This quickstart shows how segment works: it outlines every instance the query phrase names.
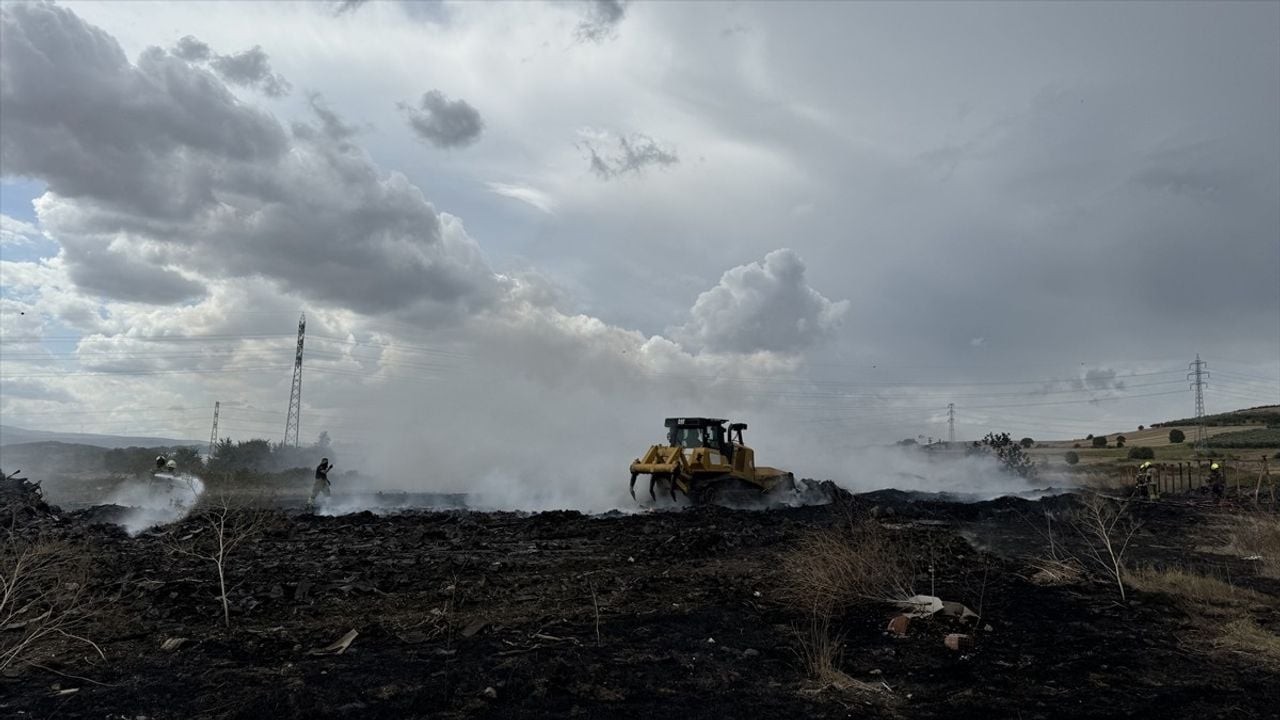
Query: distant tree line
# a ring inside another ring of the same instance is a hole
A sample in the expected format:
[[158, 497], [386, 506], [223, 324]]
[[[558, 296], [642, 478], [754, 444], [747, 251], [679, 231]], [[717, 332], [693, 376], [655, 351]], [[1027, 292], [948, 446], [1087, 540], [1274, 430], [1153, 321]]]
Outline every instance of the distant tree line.
[[175, 461], [180, 472], [207, 473], [221, 475], [240, 475], [246, 473], [269, 473], [314, 467], [323, 455], [332, 458], [332, 447], [328, 432], [322, 432], [316, 443], [309, 446], [295, 447], [260, 439], [237, 441], [224, 437], [214, 447], [213, 456], [203, 459], [195, 447], [188, 446], [166, 447], [131, 447], [106, 450], [103, 457], [103, 468], [109, 472], [127, 474], [150, 471], [154, 466], [154, 461], [158, 454]]

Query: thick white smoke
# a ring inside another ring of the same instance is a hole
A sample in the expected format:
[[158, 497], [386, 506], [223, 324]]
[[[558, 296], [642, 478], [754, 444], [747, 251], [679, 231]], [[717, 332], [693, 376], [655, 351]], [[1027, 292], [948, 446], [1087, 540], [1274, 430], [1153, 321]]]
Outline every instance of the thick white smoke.
[[132, 536], [152, 527], [174, 522], [186, 517], [199, 501], [205, 490], [203, 482], [193, 475], [160, 473], [145, 479], [131, 479], [120, 485], [105, 499], [105, 503], [117, 505], [127, 508], [118, 523]]

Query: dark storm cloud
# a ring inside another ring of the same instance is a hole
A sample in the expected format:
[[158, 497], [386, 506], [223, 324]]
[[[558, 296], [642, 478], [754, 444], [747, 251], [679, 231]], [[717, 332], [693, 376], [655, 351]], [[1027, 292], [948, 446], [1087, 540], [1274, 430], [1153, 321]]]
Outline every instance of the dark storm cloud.
[[623, 19], [626, 11], [626, 5], [624, 0], [590, 0], [582, 20], [577, 27], [576, 34], [579, 40], [598, 43], [608, 40], [615, 36], [617, 27]]
[[368, 2], [368, 0], [339, 0], [335, 4], [334, 11], [335, 15], [341, 15], [347, 13], [353, 13]]
[[415, 312], [441, 318], [489, 303], [499, 291], [498, 281], [456, 219], [445, 221], [402, 174], [381, 172], [364, 151], [346, 140], [352, 129], [316, 97], [311, 100], [319, 124], [299, 124], [287, 135], [274, 118], [241, 104], [213, 75], [157, 48], [149, 49], [131, 66], [112, 37], [63, 8], [50, 5], [4, 5], [4, 43], [0, 53], [3, 171], [47, 182], [49, 192], [36, 203], [43, 230], [63, 245], [70, 275], [82, 289], [119, 299], [167, 304], [203, 293], [201, 285], [170, 270], [176, 266], [205, 277], [264, 278], [303, 297], [368, 313]]
[[255, 88], [271, 97], [281, 97], [291, 91], [291, 85], [282, 75], [272, 72], [268, 55], [258, 46], [234, 55], [223, 55], [215, 53], [208, 44], [191, 35], [181, 37], [170, 52], [177, 57], [192, 63], [206, 64], [224, 81], [237, 85]]
[[319, 121], [324, 134], [332, 139], [340, 141], [345, 140], [355, 135], [359, 131], [356, 126], [346, 123], [329, 107], [320, 94], [312, 92], [308, 94], [308, 104]]
[[288, 148], [284, 132], [269, 115], [239, 103], [217, 79], [156, 48], [147, 49], [132, 66], [112, 37], [82, 21], [68, 9], [50, 5], [5, 5], [1, 17], [5, 41], [0, 46], [0, 63], [4, 80], [0, 93], [0, 162], [6, 175], [40, 178], [63, 197], [92, 199], [128, 213], [151, 218], [188, 218], [214, 202], [212, 186], [217, 175], [234, 167], [276, 161]]
[[475, 142], [483, 131], [484, 123], [479, 112], [463, 99], [449, 100], [440, 90], [431, 90], [423, 95], [417, 108], [404, 103], [399, 104], [400, 109], [406, 113], [410, 127], [421, 138], [440, 148], [463, 147]]
[[72, 281], [86, 293], [118, 300], [155, 304], [171, 304], [200, 299], [207, 293], [203, 284], [184, 277], [176, 272], [139, 261], [128, 253], [117, 251], [94, 242], [81, 243], [70, 238], [64, 246], [69, 263], [69, 273]]
[[212, 52], [210, 47], [193, 36], [188, 35], [180, 39], [173, 49], [173, 53], [179, 57], [190, 62], [201, 62], [209, 60], [212, 56]]
[[255, 88], [272, 97], [279, 97], [288, 93], [292, 86], [283, 76], [272, 72], [268, 56], [259, 45], [248, 50], [232, 55], [217, 55], [210, 60], [211, 67], [222, 79], [233, 84]]
[[665, 148], [652, 138], [642, 134], [634, 134], [629, 137], [621, 137], [616, 139], [616, 150], [603, 148], [600, 141], [585, 139], [578, 146], [587, 152], [590, 170], [602, 180], [608, 180], [628, 173], [639, 174], [648, 167], [653, 166], [665, 167], [679, 163], [679, 158], [674, 149]]

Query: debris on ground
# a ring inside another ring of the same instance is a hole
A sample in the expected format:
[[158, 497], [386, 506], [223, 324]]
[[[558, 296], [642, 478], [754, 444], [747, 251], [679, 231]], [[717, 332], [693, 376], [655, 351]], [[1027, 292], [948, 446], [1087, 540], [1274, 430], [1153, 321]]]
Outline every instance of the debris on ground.
[[[627, 514], [416, 511], [327, 517], [272, 511], [226, 566], [230, 627], [224, 627], [217, 578], [207, 564], [168, 552], [165, 544], [196, 532], [201, 523], [190, 518], [135, 537], [72, 512], [47, 527], [52, 536], [87, 540], [94, 549], [90, 590], [105, 610], [74, 633], [92, 640], [111, 661], [101, 662], [81, 645], [53, 646], [39, 663], [0, 674], [0, 717], [120, 718], [259, 717], [638, 718], [678, 714], [685, 720], [749, 717], [971, 719], [1001, 717], [1269, 717], [1280, 702], [1274, 671], [1238, 652], [1188, 649], [1188, 615], [1160, 596], [1133, 590], [1131, 603], [1120, 603], [1107, 582], [1038, 585], [1031, 577], [1047, 551], [1029, 518], [1071, 507], [1069, 497], [960, 503], [885, 490], [848, 499], [846, 504], [752, 511], [715, 507]], [[814, 607], [791, 594], [786, 563], [807, 536], [847, 525], [850, 507], [895, 518], [883, 531], [914, 570], [909, 587], [928, 589], [905, 609], [868, 597], [816, 619]], [[1167, 503], [1133, 509], [1143, 526], [1127, 551], [1134, 566], [1184, 564], [1220, 569], [1236, 588], [1280, 598], [1280, 585], [1234, 555], [1198, 555], [1213, 527], [1205, 519], [1211, 508]], [[1280, 601], [1252, 609], [1259, 634], [1280, 626]], [[48, 688], [75, 675], [78, 692], [55, 697]], [[886, 631], [891, 614], [903, 632]]]

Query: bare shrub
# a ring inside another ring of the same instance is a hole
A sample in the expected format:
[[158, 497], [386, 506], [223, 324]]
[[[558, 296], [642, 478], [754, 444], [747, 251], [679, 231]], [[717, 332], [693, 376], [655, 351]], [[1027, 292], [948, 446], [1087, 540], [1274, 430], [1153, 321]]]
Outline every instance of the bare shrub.
[[30, 661], [49, 646], [59, 641], [71, 641], [90, 647], [100, 656], [105, 657], [96, 643], [78, 633], [95, 612], [95, 604], [88, 593], [92, 558], [87, 548], [65, 542], [43, 539], [25, 540], [12, 533], [0, 547], [0, 670]]
[[224, 494], [216, 498], [207, 498], [202, 501], [189, 518], [200, 526], [195, 531], [177, 538], [170, 536], [166, 542], [166, 547], [171, 554], [195, 558], [210, 563], [217, 577], [225, 627], [230, 627], [227, 575], [233, 555], [238, 548], [258, 535], [268, 515], [267, 511], [244, 500], [234, 501]]
[[1122, 601], [1126, 601], [1124, 557], [1132, 538], [1139, 526], [1128, 513], [1129, 505], [1127, 501], [1110, 499], [1099, 494], [1091, 494], [1084, 497], [1081, 506], [1072, 513], [1070, 524], [1083, 542], [1082, 560], [1115, 583]]
[[815, 613], [826, 614], [864, 600], [886, 601], [906, 598], [912, 596], [912, 565], [908, 556], [880, 525], [872, 519], [851, 524], [847, 529], [818, 531], [802, 538], [797, 547], [786, 559], [787, 590], [790, 597], [813, 608]]

